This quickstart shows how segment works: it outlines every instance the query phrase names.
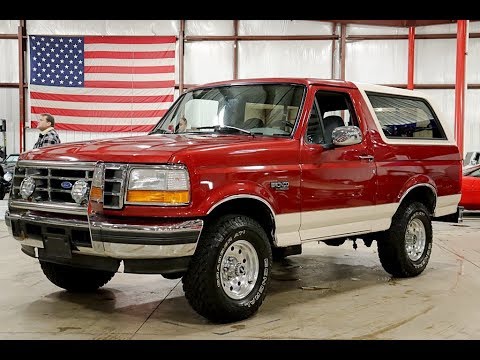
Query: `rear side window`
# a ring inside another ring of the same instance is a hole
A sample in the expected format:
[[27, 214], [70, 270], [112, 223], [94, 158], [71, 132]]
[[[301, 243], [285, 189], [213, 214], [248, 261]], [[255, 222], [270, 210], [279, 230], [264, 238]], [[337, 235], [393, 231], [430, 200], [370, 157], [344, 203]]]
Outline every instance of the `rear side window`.
[[437, 117], [430, 106], [425, 100], [418, 98], [403, 97], [392, 95], [367, 92], [368, 97], [379, 121], [383, 132], [386, 137], [392, 139], [404, 138], [417, 139], [446, 139], [445, 133]]

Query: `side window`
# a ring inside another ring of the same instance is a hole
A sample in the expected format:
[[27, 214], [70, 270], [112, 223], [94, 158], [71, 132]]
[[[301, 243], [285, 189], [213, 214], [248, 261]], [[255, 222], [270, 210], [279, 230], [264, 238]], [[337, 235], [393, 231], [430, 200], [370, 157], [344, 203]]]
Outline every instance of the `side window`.
[[[332, 138], [332, 133], [335, 128], [343, 126], [352, 125], [359, 126], [348, 94], [339, 92], [319, 91], [315, 94], [315, 101], [308, 124], [307, 135], [307, 142], [328, 145], [333, 143]], [[317, 126], [317, 120], [319, 123]]]
[[367, 95], [371, 103], [385, 136], [391, 139], [401, 138], [420, 139], [447, 139], [444, 131], [438, 119], [431, 108], [425, 100], [418, 98], [412, 98], [392, 95], [367, 92]]

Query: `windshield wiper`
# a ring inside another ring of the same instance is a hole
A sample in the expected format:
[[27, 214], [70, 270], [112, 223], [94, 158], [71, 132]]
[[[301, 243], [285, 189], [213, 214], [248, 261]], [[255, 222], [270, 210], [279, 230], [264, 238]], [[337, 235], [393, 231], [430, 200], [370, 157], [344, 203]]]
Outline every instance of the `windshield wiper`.
[[211, 129], [215, 131], [223, 130], [228, 129], [232, 129], [236, 131], [245, 133], [252, 136], [252, 137], [256, 136], [251, 131], [244, 129], [227, 125], [218, 125], [214, 126], [208, 126], [198, 127], [193, 130], [196, 130]]
[[169, 131], [159, 128], [159, 129], [151, 131], [148, 135], [153, 134], [170, 134], [173, 132]]

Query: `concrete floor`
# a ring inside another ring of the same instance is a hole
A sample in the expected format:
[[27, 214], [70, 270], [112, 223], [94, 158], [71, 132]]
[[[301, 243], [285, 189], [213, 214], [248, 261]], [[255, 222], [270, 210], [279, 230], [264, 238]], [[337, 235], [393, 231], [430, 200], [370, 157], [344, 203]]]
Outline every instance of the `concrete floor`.
[[[317, 243], [304, 245], [303, 254], [289, 257], [282, 263], [275, 263], [272, 272], [273, 280], [267, 296], [258, 313], [250, 319], [236, 323], [221, 325], [211, 324], [192, 310], [185, 299], [180, 280], [166, 280], [160, 275], [142, 275], [118, 273], [104, 288], [93, 294], [70, 294], [49, 282], [43, 274], [37, 261], [23, 254], [18, 244], [8, 234], [4, 221], [0, 222], [0, 339], [480, 339], [480, 312], [477, 307], [480, 291], [480, 217], [465, 219], [463, 224], [434, 223], [434, 245], [431, 260], [426, 270], [419, 277], [408, 279], [393, 279], [383, 270], [378, 259], [375, 241], [369, 249], [360, 240], [358, 250], [353, 250], [351, 242], [336, 248]], [[2, 220], [7, 201], [3, 199], [0, 203], [0, 215]]]

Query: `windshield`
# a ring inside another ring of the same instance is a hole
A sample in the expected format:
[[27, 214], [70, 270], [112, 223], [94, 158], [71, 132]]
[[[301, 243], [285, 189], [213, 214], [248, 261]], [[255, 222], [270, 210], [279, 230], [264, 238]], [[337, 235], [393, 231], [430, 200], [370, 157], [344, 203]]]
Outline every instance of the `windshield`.
[[165, 116], [150, 133], [197, 133], [225, 131], [243, 134], [257, 134], [271, 136], [290, 136], [297, 120], [305, 89], [304, 85], [280, 84], [253, 84], [217, 87], [197, 90], [185, 93], [172, 107]]

